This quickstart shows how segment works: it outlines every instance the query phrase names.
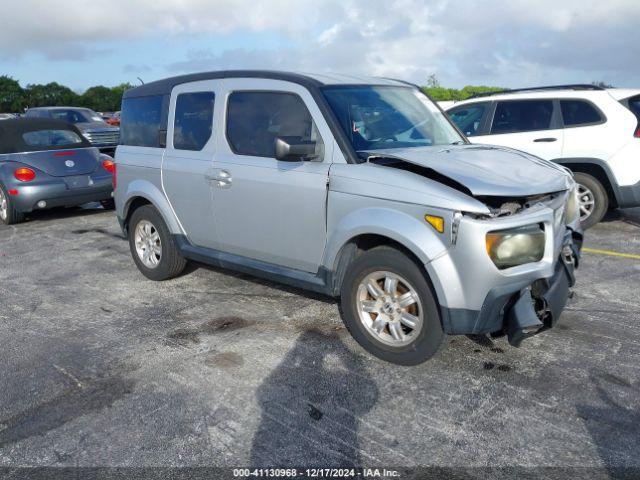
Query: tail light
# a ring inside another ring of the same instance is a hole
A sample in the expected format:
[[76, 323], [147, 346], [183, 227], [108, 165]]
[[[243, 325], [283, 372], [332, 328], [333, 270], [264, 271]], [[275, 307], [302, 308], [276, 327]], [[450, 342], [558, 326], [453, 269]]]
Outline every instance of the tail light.
[[25, 167], [17, 168], [14, 173], [14, 177], [18, 180], [22, 182], [29, 182], [34, 180], [36, 176], [35, 171], [29, 168]]
[[113, 174], [115, 173], [115, 164], [112, 160], [106, 159], [102, 161], [102, 165], [105, 170]]
[[636, 138], [640, 138], [640, 124], [638, 124], [638, 127], [636, 129], [634, 133], [634, 137]]

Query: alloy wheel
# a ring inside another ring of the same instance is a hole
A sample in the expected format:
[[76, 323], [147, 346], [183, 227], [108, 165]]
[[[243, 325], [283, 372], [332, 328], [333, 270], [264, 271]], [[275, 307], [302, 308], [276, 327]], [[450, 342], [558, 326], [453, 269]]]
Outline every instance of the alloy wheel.
[[578, 196], [580, 212], [580, 218], [581, 222], [583, 222], [590, 217], [594, 210], [595, 206], [595, 197], [592, 191], [588, 188], [582, 184], [578, 184]]
[[7, 199], [4, 194], [3, 190], [0, 187], [0, 217], [3, 221], [7, 219], [8, 211], [8, 203]]
[[137, 225], [135, 229], [135, 246], [138, 257], [146, 267], [152, 269], [158, 266], [162, 257], [162, 248], [160, 236], [158, 231], [152, 223], [147, 220], [141, 220]]
[[359, 284], [356, 299], [358, 316], [368, 333], [380, 342], [393, 347], [402, 347], [414, 341], [420, 333], [424, 324], [424, 314], [420, 299], [414, 287], [406, 280], [397, 274], [386, 271], [377, 271], [367, 275]]

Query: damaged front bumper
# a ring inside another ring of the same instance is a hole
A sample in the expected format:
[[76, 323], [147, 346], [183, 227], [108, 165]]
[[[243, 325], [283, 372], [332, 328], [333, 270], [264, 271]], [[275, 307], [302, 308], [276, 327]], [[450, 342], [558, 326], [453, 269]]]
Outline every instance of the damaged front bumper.
[[443, 308], [443, 324], [446, 332], [452, 334], [506, 334], [511, 345], [518, 348], [523, 340], [555, 326], [570, 296], [570, 289], [575, 283], [574, 269], [578, 268], [582, 243], [582, 235], [567, 228], [560, 255], [555, 262], [553, 275], [548, 278], [541, 278], [521, 284], [497, 287], [490, 290], [480, 310], [451, 309]]

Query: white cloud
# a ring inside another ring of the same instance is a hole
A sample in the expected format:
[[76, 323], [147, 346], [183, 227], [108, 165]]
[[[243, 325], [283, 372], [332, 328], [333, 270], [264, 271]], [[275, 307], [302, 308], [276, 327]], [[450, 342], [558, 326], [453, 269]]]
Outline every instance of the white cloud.
[[[222, 53], [195, 52], [188, 58], [167, 58], [168, 69], [175, 71], [197, 70], [207, 68], [235, 68], [262, 67], [353, 72], [400, 77], [418, 81], [435, 72], [445, 84], [490, 83], [508, 85], [570, 81], [606, 80], [616, 83], [640, 83], [640, 2], [636, 0], [564, 0], [509, 0], [436, 0], [430, 1], [408, 0], [327, 0], [312, 2], [285, 0], [256, 1], [252, 0], [64, 0], [22, 0], [5, 3], [0, 21], [0, 56], [18, 58], [27, 53], [38, 52], [53, 60], [68, 51], [86, 55], [102, 48], [106, 40], [133, 42], [159, 35], [175, 36], [177, 41], [194, 34], [215, 36], [238, 32], [257, 33], [276, 33], [288, 41], [289, 46], [278, 50], [266, 50], [257, 45], [252, 51], [232, 48]], [[124, 58], [123, 67], [131, 62]]]

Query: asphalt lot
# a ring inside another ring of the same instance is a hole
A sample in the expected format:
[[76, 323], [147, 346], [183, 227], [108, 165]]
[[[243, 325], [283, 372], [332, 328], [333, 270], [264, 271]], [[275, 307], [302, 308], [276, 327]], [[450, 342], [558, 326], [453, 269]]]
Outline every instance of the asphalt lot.
[[[195, 267], [177, 280], [163, 283], [148, 282], [137, 272], [113, 214], [97, 208], [40, 213], [24, 224], [0, 230], [0, 466], [269, 466], [414, 466], [562, 466], [601, 467], [604, 475], [617, 467], [640, 467], [640, 260], [585, 252], [573, 298], [558, 328], [529, 340], [519, 349], [510, 348], [505, 339], [451, 337], [438, 358], [417, 367], [396, 367], [368, 356], [343, 329], [336, 304], [327, 299], [220, 270]], [[586, 247], [640, 255], [640, 209], [615, 213], [588, 233]]]

